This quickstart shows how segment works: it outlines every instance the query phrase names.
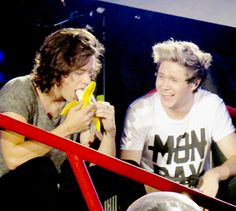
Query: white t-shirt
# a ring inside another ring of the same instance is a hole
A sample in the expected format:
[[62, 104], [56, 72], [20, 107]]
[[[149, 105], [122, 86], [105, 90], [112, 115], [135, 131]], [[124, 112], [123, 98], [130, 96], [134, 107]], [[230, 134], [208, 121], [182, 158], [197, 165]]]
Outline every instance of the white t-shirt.
[[235, 131], [233, 124], [223, 100], [216, 95], [205, 90], [200, 89], [195, 94], [194, 103], [188, 115], [183, 120], [174, 120], [169, 117], [164, 110], [161, 104], [158, 92], [146, 95], [134, 101], [129, 107], [126, 115], [124, 128], [121, 140], [121, 150], [142, 150], [141, 167], [147, 170], [169, 178], [177, 182], [180, 182], [191, 175], [199, 174], [203, 171], [205, 163], [209, 154], [212, 141], [218, 141]]

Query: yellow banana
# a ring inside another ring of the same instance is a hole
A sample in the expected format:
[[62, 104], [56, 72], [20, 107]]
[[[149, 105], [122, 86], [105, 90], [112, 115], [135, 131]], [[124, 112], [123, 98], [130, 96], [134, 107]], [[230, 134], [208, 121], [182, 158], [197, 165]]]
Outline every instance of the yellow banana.
[[[63, 109], [59, 115], [66, 116], [71, 108], [77, 105], [78, 105], [80, 99], [81, 100], [83, 101], [83, 105], [82, 105], [81, 109], [85, 108], [91, 101], [91, 98], [92, 100], [94, 89], [95, 91], [96, 84], [93, 80], [86, 88], [82, 94], [81, 96], [76, 96], [78, 97], [78, 101], [73, 101], [67, 104]], [[95, 117], [93, 119], [93, 123], [98, 132], [99, 131], [101, 130], [101, 124], [99, 118]]]
[[78, 105], [79, 101], [72, 101], [66, 105], [61, 112], [60, 115], [65, 116], [66, 116], [71, 108], [77, 105]]
[[96, 83], [93, 81], [92, 80], [88, 86], [87, 86], [82, 95], [82, 97], [83, 103], [82, 108], [86, 107], [91, 101], [92, 96], [96, 86]]

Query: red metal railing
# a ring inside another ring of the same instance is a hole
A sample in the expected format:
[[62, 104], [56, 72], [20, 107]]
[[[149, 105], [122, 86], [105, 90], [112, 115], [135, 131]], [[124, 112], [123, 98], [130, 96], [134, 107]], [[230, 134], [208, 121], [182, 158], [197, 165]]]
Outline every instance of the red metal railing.
[[117, 158], [111, 157], [94, 150], [75, 142], [58, 136], [29, 124], [18, 121], [0, 113], [0, 127], [20, 134], [26, 137], [51, 146], [67, 153], [71, 165], [89, 209], [93, 211], [102, 211], [103, 208], [98, 196], [85, 164], [84, 161], [88, 161], [96, 164], [104, 168], [137, 181], [141, 183], [149, 185], [162, 191], [171, 191], [181, 193], [185, 192], [190, 195], [193, 200], [200, 206], [208, 209], [217, 210], [236, 210], [236, 206], [221, 200], [207, 196], [197, 191], [191, 189], [150, 172], [122, 161]]

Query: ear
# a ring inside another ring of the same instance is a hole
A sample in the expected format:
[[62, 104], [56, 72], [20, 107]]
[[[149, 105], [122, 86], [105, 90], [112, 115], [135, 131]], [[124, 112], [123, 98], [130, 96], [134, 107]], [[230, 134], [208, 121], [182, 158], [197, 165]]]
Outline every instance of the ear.
[[196, 90], [198, 88], [201, 81], [201, 79], [197, 79], [191, 83], [191, 85], [192, 91]]

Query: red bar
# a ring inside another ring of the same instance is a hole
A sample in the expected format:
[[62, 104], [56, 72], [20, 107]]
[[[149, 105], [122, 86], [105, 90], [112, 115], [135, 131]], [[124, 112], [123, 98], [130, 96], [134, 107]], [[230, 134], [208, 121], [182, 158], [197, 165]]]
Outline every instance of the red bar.
[[96, 190], [93, 184], [86, 166], [83, 160], [81, 160], [78, 156], [68, 153], [67, 156], [70, 163], [72, 167], [74, 173], [78, 182], [86, 202], [89, 209], [90, 210], [97, 211], [101, 211], [104, 209], [103, 208], [97, 195]]
[[[97, 151], [87, 147], [64, 138], [58, 136], [29, 124], [24, 123], [13, 119], [3, 114], [0, 114], [0, 127], [23, 135], [29, 138], [51, 146], [60, 150], [64, 151], [68, 154], [73, 154], [79, 156], [81, 160], [86, 160], [90, 162], [94, 163], [104, 168], [142, 183], [153, 187], [158, 189], [162, 191], [170, 191], [182, 193], [184, 192], [190, 195], [193, 200], [200, 206], [208, 209], [217, 210], [236, 210], [236, 206], [216, 198], [210, 197], [206, 195], [194, 190], [152, 173], [140, 168], [124, 162], [116, 158], [108, 156]], [[96, 194], [88, 195], [88, 201], [89, 203], [93, 202], [99, 204]], [[78, 164], [79, 171], [83, 171], [84, 166], [80, 166], [80, 168]], [[81, 190], [84, 194], [85, 190]], [[74, 164], [75, 160], [72, 161]], [[85, 188], [84, 186], [81, 188]]]

